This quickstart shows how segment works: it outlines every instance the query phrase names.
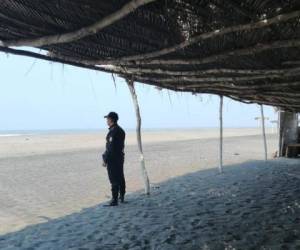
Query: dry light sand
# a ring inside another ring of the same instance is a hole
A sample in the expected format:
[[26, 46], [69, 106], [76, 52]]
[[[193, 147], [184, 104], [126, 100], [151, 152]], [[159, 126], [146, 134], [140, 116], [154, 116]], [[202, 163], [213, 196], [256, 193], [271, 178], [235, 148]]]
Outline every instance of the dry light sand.
[[[217, 130], [210, 130], [176, 131], [157, 131], [145, 133], [145, 156], [148, 170], [152, 185], [152, 195], [146, 198], [140, 190], [143, 186], [140, 176], [137, 150], [134, 144], [134, 134], [129, 133], [127, 141], [125, 171], [128, 190], [127, 203], [114, 208], [102, 207], [103, 203], [109, 198], [110, 193], [106, 170], [100, 166], [100, 156], [104, 146], [103, 134], [55, 135], [10, 137], [0, 138], [0, 249], [123, 249], [281, 249], [300, 249], [300, 163], [299, 159], [261, 161], [263, 157], [263, 144], [258, 129], [233, 129], [225, 131], [224, 150], [225, 174], [217, 174], [218, 152]], [[269, 157], [275, 151], [277, 142], [275, 134], [268, 134]]]

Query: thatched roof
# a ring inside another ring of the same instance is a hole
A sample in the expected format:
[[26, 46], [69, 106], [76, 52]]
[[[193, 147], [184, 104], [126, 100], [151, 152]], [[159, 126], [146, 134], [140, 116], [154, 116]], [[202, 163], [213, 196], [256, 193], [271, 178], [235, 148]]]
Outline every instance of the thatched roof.
[[[196, 93], [209, 93], [221, 95], [245, 102], [274, 105], [286, 109], [300, 111], [300, 0], [169, 0], [103, 0], [99, 1], [89, 0], [0, 0], [0, 51], [35, 57], [118, 74], [136, 81], [178, 91], [186, 91]], [[40, 54], [12, 49], [12, 47], [24, 45], [40, 48], [50, 53]]]

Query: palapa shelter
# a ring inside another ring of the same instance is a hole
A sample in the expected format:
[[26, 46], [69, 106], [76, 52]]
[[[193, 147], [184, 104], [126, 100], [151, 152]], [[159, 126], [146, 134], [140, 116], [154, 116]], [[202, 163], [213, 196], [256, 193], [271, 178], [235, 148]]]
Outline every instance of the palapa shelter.
[[[0, 0], [0, 51], [23, 56], [28, 56], [116, 74], [127, 80], [135, 104], [138, 121], [137, 131], [143, 174], [147, 180], [142, 154], [139, 110], [133, 82], [140, 82], [162, 88], [183, 92], [216, 94], [221, 97], [220, 114], [222, 113], [222, 104], [223, 96], [242, 102], [271, 105], [283, 110], [295, 112], [282, 119], [287, 124], [295, 124], [295, 114], [300, 111], [300, 0], [132, 0], [50, 0]], [[40, 48], [40, 52], [14, 48], [22, 46]], [[222, 139], [222, 115], [220, 115], [221, 133]], [[222, 142], [220, 142], [220, 152], [222, 152]], [[219, 160], [222, 166], [222, 153]]]
[[[300, 111], [300, 0], [294, 0], [165, 0], [103, 0], [99, 1], [87, 0], [0, 0], [0, 51], [39, 58], [117, 74], [121, 77], [167, 89], [197, 93], [209, 93], [225, 96], [242, 102], [272, 105], [286, 110]], [[11, 49], [17, 46], [27, 46], [39, 48], [48, 52], [40, 54], [26, 51]]]

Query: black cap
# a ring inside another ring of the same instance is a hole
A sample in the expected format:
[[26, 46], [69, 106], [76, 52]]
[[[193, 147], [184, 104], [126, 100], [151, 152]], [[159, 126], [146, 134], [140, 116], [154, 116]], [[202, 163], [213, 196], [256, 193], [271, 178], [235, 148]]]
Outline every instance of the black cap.
[[115, 122], [117, 122], [119, 118], [117, 113], [115, 112], [109, 112], [109, 114], [103, 117], [105, 118], [109, 118], [113, 120]]

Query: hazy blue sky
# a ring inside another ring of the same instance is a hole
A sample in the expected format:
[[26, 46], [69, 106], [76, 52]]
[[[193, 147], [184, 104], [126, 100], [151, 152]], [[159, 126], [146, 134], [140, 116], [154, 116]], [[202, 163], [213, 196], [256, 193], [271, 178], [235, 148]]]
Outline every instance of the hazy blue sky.
[[[117, 79], [115, 88], [111, 75], [43, 61], [10, 55], [0, 54], [0, 68], [1, 72], [0, 91], [0, 130], [64, 129], [86, 129], [105, 128], [103, 115], [112, 110], [118, 112], [120, 116], [120, 124], [126, 128], [135, 128], [135, 122], [134, 111], [129, 91], [123, 79]], [[148, 85], [136, 84], [144, 128], [218, 127], [218, 117], [219, 97], [207, 95], [200, 95], [196, 96], [168, 91], [159, 91]], [[229, 127], [257, 127], [257, 122], [253, 118], [260, 115], [259, 105], [246, 105], [225, 98], [224, 115], [224, 126]], [[265, 106], [266, 116], [275, 118], [273, 108]]]

